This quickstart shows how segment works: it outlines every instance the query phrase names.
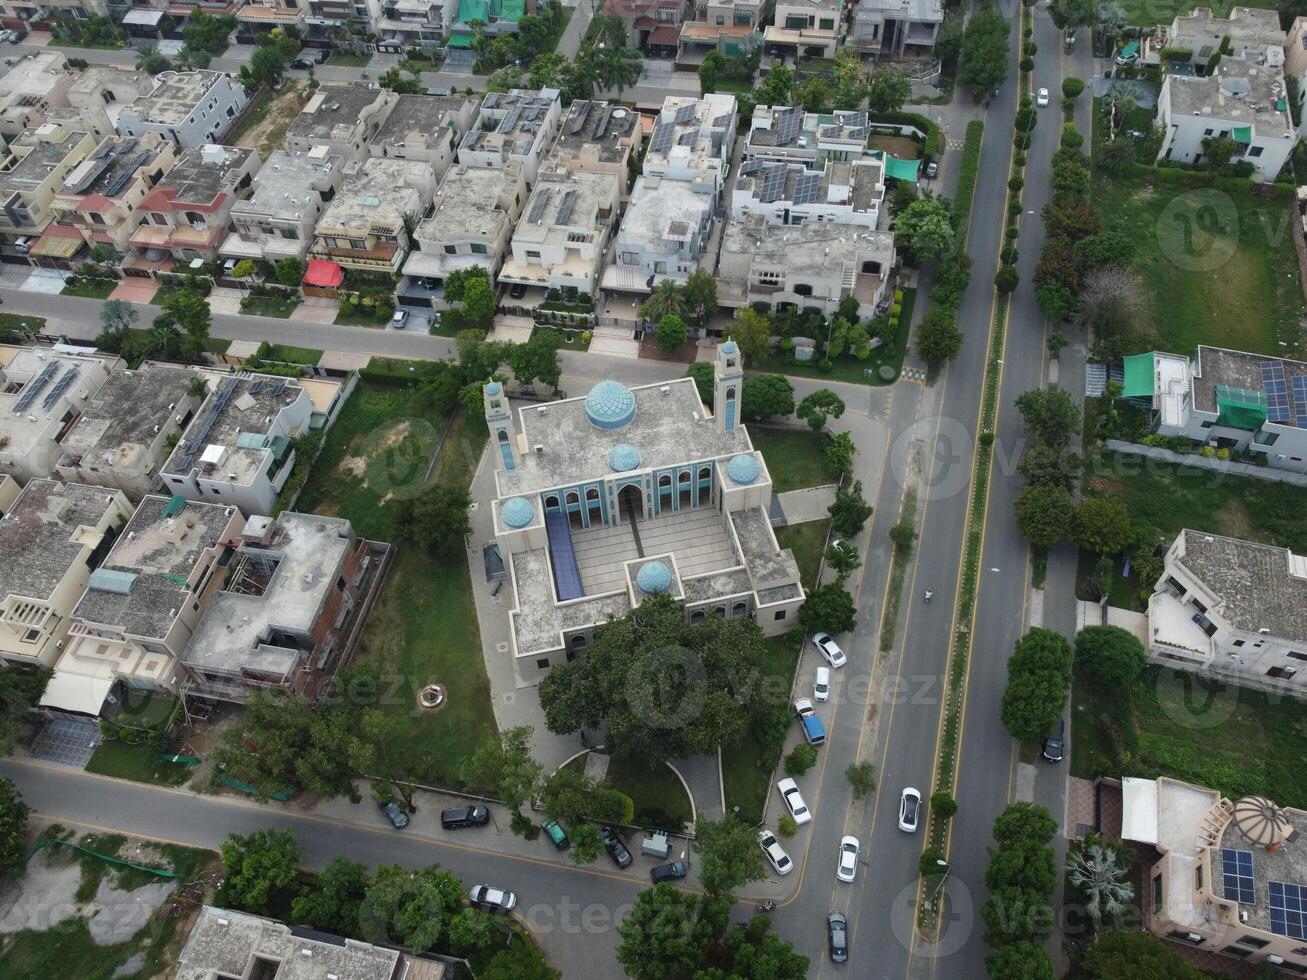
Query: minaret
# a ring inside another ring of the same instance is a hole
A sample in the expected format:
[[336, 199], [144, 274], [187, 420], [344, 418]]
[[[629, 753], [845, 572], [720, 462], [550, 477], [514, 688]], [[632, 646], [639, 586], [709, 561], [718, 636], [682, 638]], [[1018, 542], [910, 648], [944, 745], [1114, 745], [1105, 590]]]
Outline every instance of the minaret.
[[511, 411], [501, 382], [492, 380], [483, 386], [483, 397], [485, 417], [490, 436], [498, 444], [501, 453], [503, 468], [509, 471], [515, 470], [518, 461], [516, 443]]
[[733, 431], [739, 423], [739, 404], [743, 383], [742, 360], [737, 344], [730, 339], [718, 346], [715, 366], [713, 411], [718, 427], [725, 431]]

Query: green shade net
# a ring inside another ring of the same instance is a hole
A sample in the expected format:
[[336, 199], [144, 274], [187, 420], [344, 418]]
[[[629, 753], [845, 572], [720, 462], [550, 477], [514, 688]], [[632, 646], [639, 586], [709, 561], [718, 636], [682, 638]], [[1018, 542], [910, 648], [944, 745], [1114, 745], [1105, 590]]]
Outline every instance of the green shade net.
[[517, 23], [524, 14], [525, 8], [525, 0], [502, 0], [499, 17], [501, 21]]
[[452, 34], [446, 43], [446, 47], [471, 49], [473, 41], [473, 36], [469, 34]]
[[473, 20], [478, 20], [488, 23], [490, 18], [490, 5], [489, 0], [460, 0], [458, 8], [458, 22], [467, 23]]
[[1239, 143], [1247, 144], [1251, 143], [1252, 137], [1252, 126], [1235, 126], [1233, 129], [1233, 136], [1235, 141]]
[[1154, 352], [1124, 357], [1124, 380], [1122, 396], [1129, 399], [1147, 399], [1151, 401], [1155, 391]]
[[1268, 414], [1266, 397], [1263, 393], [1247, 389], [1218, 385], [1215, 390], [1218, 409], [1217, 425], [1248, 430], [1256, 430], [1262, 427], [1267, 420]]
[[872, 154], [884, 161], [886, 177], [898, 179], [913, 183], [917, 182], [919, 172], [920, 162], [916, 160], [904, 160], [896, 157], [884, 151], [876, 151]]

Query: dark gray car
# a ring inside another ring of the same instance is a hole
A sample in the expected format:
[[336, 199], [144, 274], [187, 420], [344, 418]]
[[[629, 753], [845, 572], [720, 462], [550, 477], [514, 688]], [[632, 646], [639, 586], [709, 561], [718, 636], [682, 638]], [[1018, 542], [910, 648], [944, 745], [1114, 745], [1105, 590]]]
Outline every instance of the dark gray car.
[[841, 963], [846, 961], [848, 957], [848, 945], [847, 920], [844, 914], [834, 910], [827, 917], [827, 927], [829, 951], [832, 961]]

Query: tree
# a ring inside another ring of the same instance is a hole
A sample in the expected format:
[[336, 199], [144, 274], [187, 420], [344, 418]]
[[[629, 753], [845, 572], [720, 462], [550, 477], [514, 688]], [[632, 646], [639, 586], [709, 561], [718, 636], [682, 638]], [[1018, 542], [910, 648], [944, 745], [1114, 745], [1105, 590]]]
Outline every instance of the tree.
[[1092, 269], [1085, 274], [1082, 288], [1078, 296], [1077, 313], [1080, 319], [1101, 335], [1114, 335], [1130, 329], [1145, 316], [1148, 308], [1148, 293], [1141, 277], [1133, 270], [1113, 265], [1108, 265]]
[[1088, 980], [1203, 980], [1208, 975], [1188, 963], [1166, 943], [1147, 932], [1137, 931], [1109, 930], [1098, 936], [1083, 958], [1080, 974]]
[[817, 749], [807, 742], [800, 742], [784, 757], [784, 770], [787, 776], [797, 777], [808, 771], [817, 762]]
[[[665, 980], [669, 977], [688, 975], [700, 964], [702, 947], [716, 937], [706, 934], [705, 925], [698, 920], [698, 898], [664, 883], [639, 893], [630, 913], [618, 922], [619, 945], [616, 952], [618, 961], [632, 980]], [[751, 846], [761, 855], [755, 840]]]
[[1069, 450], [1036, 442], [1027, 449], [1018, 465], [1018, 472], [1030, 484], [1041, 484], [1059, 488], [1069, 491], [1073, 480], [1080, 469], [1081, 461], [1077, 455]]
[[847, 544], [838, 545], [832, 544], [825, 550], [825, 564], [835, 572], [838, 581], [843, 582], [851, 572], [860, 566], [861, 560], [855, 548]]
[[986, 974], [992, 980], [1055, 980], [1057, 974], [1044, 946], [1031, 938], [1003, 944], [985, 957]]
[[238, 279], [247, 279], [252, 277], [257, 273], [257, 268], [252, 260], [244, 259], [237, 263], [232, 270], [232, 277]]
[[462, 303], [464, 299], [464, 291], [468, 282], [474, 279], [484, 280], [489, 287], [488, 273], [485, 267], [477, 265], [455, 269], [446, 276], [444, 282], [444, 292], [446, 300], [451, 303]]
[[232, 15], [213, 16], [200, 11], [192, 11], [187, 17], [182, 33], [186, 48], [193, 52], [215, 55], [220, 54], [226, 49], [229, 37], [236, 27], [236, 18]]
[[1002, 697], [1001, 718], [1010, 735], [1024, 741], [1037, 742], [1046, 736], [1063, 710], [1071, 678], [1072, 656], [1070, 644], [1059, 633], [1036, 627], [1018, 641], [1008, 663], [1008, 682]]
[[342, 856], [334, 857], [317, 877], [316, 885], [293, 899], [291, 907], [291, 918], [295, 923], [343, 936], [357, 935], [359, 931], [358, 911], [370, 880], [365, 865]]
[[932, 793], [929, 800], [930, 810], [935, 816], [946, 819], [953, 817], [957, 812], [958, 806], [956, 801], [948, 791], [941, 789]]
[[841, 111], [854, 111], [861, 107], [867, 96], [867, 86], [863, 79], [864, 69], [861, 59], [854, 52], [841, 48], [836, 52], [833, 72], [836, 80], [833, 95], [834, 109]]
[[0, 777], [0, 873], [19, 875], [28, 850], [26, 836], [30, 809], [24, 802], [13, 782], [8, 778]]
[[732, 979], [747, 980], [802, 980], [808, 976], [809, 959], [795, 952], [791, 943], [784, 941], [770, 932], [771, 921], [769, 916], [759, 915], [742, 924], [738, 923], [729, 930], [721, 942], [708, 953], [710, 968], [695, 975], [706, 980]]
[[505, 93], [521, 86], [522, 71], [518, 66], [509, 65], [497, 69], [489, 75], [486, 85], [486, 91], [491, 92]]
[[869, 759], [864, 761], [850, 764], [845, 771], [845, 777], [849, 784], [852, 795], [855, 800], [862, 800], [876, 789], [875, 765]]
[[917, 350], [925, 362], [934, 369], [957, 356], [962, 346], [963, 336], [956, 324], [956, 312], [939, 305], [934, 305], [927, 311], [917, 329]]
[[1019, 283], [1019, 273], [1015, 265], [1002, 264], [995, 275], [994, 282], [995, 288], [1000, 295], [1006, 295], [1012, 293]]
[[560, 972], [548, 966], [542, 954], [534, 944], [525, 942], [516, 942], [506, 948], [496, 953], [478, 973], [479, 980], [563, 980]]
[[569, 855], [573, 863], [580, 867], [593, 862], [603, 850], [603, 844], [599, 834], [599, 829], [595, 824], [587, 821], [582, 821], [570, 825], [570, 834], [571, 846], [569, 850]]
[[1084, 628], [1077, 634], [1075, 642], [1075, 662], [1103, 691], [1127, 694], [1141, 673], [1146, 663], [1146, 654], [1143, 645], [1135, 635], [1120, 627], [1111, 625], [1092, 625]]
[[880, 67], [871, 73], [867, 89], [869, 111], [875, 114], [887, 114], [899, 112], [911, 96], [911, 86], [906, 74], [896, 68], [888, 67]]
[[1047, 484], [1030, 484], [1022, 490], [1015, 503], [1015, 521], [1019, 533], [1038, 547], [1050, 548], [1065, 538], [1069, 533], [1075, 506], [1071, 497], [1065, 488]]
[[530, 748], [534, 729], [530, 726], [518, 726], [500, 732], [498, 739], [485, 739], [459, 765], [459, 777], [465, 784], [478, 787], [493, 787], [496, 794], [513, 810], [518, 810], [535, 794], [541, 781], [542, 767], [532, 758]]
[[992, 893], [1009, 888], [1015, 888], [1044, 895], [1050, 894], [1057, 883], [1058, 875], [1052, 850], [1042, 842], [1031, 840], [1023, 840], [1010, 843], [998, 848], [988, 848], [990, 859], [985, 875], [985, 883]]
[[716, 279], [706, 270], [697, 267], [689, 273], [683, 288], [683, 297], [689, 314], [701, 327], [718, 308], [718, 295]]
[[538, 379], [556, 391], [561, 378], [561, 368], [558, 357], [558, 350], [563, 342], [558, 331], [550, 328], [537, 328], [525, 343], [514, 344], [509, 348], [507, 362], [519, 384], [527, 385]]
[[293, 255], [276, 260], [274, 277], [279, 284], [289, 286], [297, 286], [301, 283], [304, 273], [304, 262]]
[[975, 101], [980, 101], [991, 88], [999, 84], [1006, 78], [1008, 70], [1008, 45], [1009, 25], [995, 7], [987, 3], [974, 12], [967, 24], [961, 42], [957, 83], [967, 90]]
[[756, 105], [779, 106], [789, 106], [794, 104], [794, 77], [792, 72], [782, 65], [772, 65], [765, 78], [755, 87], [752, 100]]
[[1022, 416], [1026, 428], [1039, 440], [1046, 445], [1056, 447], [1066, 446], [1072, 436], [1079, 433], [1081, 424], [1080, 409], [1068, 392], [1060, 388], [1048, 387], [1028, 390], [1017, 397], [1015, 404]]
[[1049, 6], [1050, 15], [1055, 25], [1060, 29], [1071, 29], [1092, 24], [1095, 18], [1095, 5], [1092, 0], [1059, 0]]
[[793, 387], [785, 376], [777, 374], [753, 375], [744, 381], [740, 405], [740, 416], [743, 421], [757, 421], [774, 416], [788, 416], [794, 412]]
[[163, 306], [164, 313], [156, 318], [156, 324], [162, 319], [166, 320], [184, 334], [192, 349], [192, 357], [202, 350], [209, 337], [211, 322], [211, 311], [206, 297], [191, 289], [183, 289], [174, 294], [166, 300]]
[[749, 618], [721, 619], [712, 616], [698, 623], [688, 623], [671, 597], [661, 594], [649, 597], [627, 615], [597, 628], [585, 658], [557, 666], [544, 677], [538, 689], [548, 728], [557, 735], [605, 725], [607, 747], [615, 757], [634, 756], [652, 764], [737, 744], [749, 730], [750, 705], [758, 690], [762, 636], [757, 624]]
[[496, 310], [496, 299], [487, 279], [475, 277], [466, 280], [463, 287], [463, 296], [462, 311], [468, 323], [483, 330], [489, 328], [494, 318]]
[[683, 319], [673, 314], [667, 314], [660, 319], [655, 332], [656, 341], [659, 347], [664, 353], [671, 354], [679, 350], [688, 340], [688, 329]]
[[745, 307], [736, 311], [734, 320], [727, 332], [728, 338], [736, 342], [740, 350], [744, 363], [752, 363], [769, 353], [771, 348], [772, 322], [768, 316], [760, 313], [750, 307]]
[[301, 852], [294, 840], [292, 830], [259, 830], [243, 836], [231, 834], [221, 846], [223, 880], [218, 892], [218, 904], [257, 914], [269, 913], [275, 897], [297, 885]]
[[242, 65], [239, 72], [242, 83], [251, 89], [264, 85], [273, 86], [280, 82], [283, 77], [289, 61], [275, 45], [265, 45], [257, 48], [246, 64]]
[[155, 75], [168, 70], [172, 67], [170, 60], [158, 51], [157, 45], [153, 43], [147, 43], [136, 49], [136, 68], [151, 75]]
[[494, 921], [489, 914], [474, 908], [462, 908], [450, 918], [446, 931], [446, 940], [451, 953], [456, 956], [465, 957], [485, 949], [497, 940], [498, 933]]
[[397, 865], [379, 865], [360, 905], [359, 917], [362, 936], [367, 942], [398, 945], [411, 953], [419, 953], [430, 948], [446, 935], [451, 922], [461, 908], [464, 894], [461, 881], [436, 863], [419, 871], [410, 871]]
[[1047, 844], [1057, 831], [1058, 825], [1046, 807], [1030, 802], [1016, 802], [1007, 805], [996, 819], [993, 828], [993, 837], [1001, 847], [1017, 842], [1029, 840]]
[[654, 287], [649, 298], [642, 303], [639, 309], [640, 316], [651, 321], [660, 321], [664, 317], [671, 315], [682, 317], [689, 315], [689, 305], [684, 286], [670, 279], [661, 279]]
[[955, 247], [954, 229], [949, 211], [936, 197], [919, 197], [894, 218], [893, 228], [897, 247], [914, 263], [921, 263], [938, 259], [952, 252]]
[[1072, 521], [1071, 538], [1078, 547], [1104, 555], [1114, 555], [1120, 553], [1130, 541], [1133, 535], [1133, 527], [1127, 507], [1118, 496], [1100, 496], [1083, 498], [1077, 507]]
[[1130, 870], [1130, 862], [1118, 840], [1114, 846], [1107, 846], [1093, 834], [1072, 843], [1068, 851], [1066, 869], [1069, 882], [1084, 900], [1085, 907], [1096, 929], [1101, 927], [1105, 918], [1115, 920], [1121, 911], [1134, 896], [1134, 887], [1126, 880]]
[[806, 421], [814, 431], [822, 431], [830, 418], [841, 418], [846, 408], [844, 401], [833, 391], [823, 388], [813, 392], [803, 398], [799, 404], [796, 413], [798, 417]]
[[917, 537], [917, 532], [910, 520], [905, 519], [892, 526], [889, 533], [896, 555], [900, 554], [905, 555], [909, 552]]
[[821, 585], [810, 591], [799, 611], [800, 621], [806, 632], [823, 631], [833, 634], [852, 632], [856, 625], [856, 609], [852, 597], [840, 584], [831, 582]]
[[731, 814], [717, 821], [699, 820], [695, 827], [696, 836], [691, 846], [699, 856], [700, 881], [708, 898], [733, 902], [733, 892], [737, 887], [766, 877], [765, 858], [758, 844], [756, 829]]
[[1227, 167], [1230, 161], [1241, 150], [1239, 145], [1234, 139], [1227, 137], [1213, 136], [1202, 139], [1202, 145], [1204, 160], [1209, 169], [1217, 170]]
[[944, 67], [951, 70], [957, 65], [960, 59], [964, 37], [963, 23], [961, 18], [946, 18], [938, 31], [935, 49], [936, 54], [940, 59]]
[[381, 74], [377, 81], [381, 88], [400, 94], [423, 94], [425, 88], [416, 76], [405, 78], [398, 67], [394, 67]]
[[576, 825], [588, 820], [612, 823], [628, 823], [632, 817], [625, 812], [629, 804], [629, 798], [611, 787], [598, 785], [584, 774], [584, 770], [574, 767], [564, 767], [555, 771], [543, 785], [540, 794], [540, 802], [546, 816], [566, 824]]
[[696, 385], [701, 401], [709, 408], [713, 408], [715, 379], [715, 368], [711, 362], [703, 361], [697, 361], [690, 365], [686, 372], [686, 376], [692, 378]]
[[830, 96], [830, 86], [826, 79], [820, 76], [812, 76], [802, 81], [795, 90], [794, 103], [809, 112], [821, 112], [826, 109]]
[[[52, 674], [51, 670], [42, 665], [30, 670], [6, 669], [0, 671], [0, 756], [8, 755], [13, 751], [23, 726], [40, 699]], [[0, 860], [0, 870], [4, 866]]]
[[708, 52], [698, 70], [702, 93], [707, 94], [714, 93], [722, 70], [727, 67], [726, 57], [717, 50]]
[[850, 489], [837, 490], [835, 499], [828, 509], [834, 532], [843, 538], [850, 539], [857, 536], [873, 512], [872, 506], [866, 502], [862, 494], [862, 484], [857, 480]]
[[472, 499], [466, 488], [452, 484], [435, 484], [417, 495], [400, 500], [395, 506], [398, 525], [404, 527], [411, 539], [436, 557], [451, 559], [461, 552], [465, 538], [471, 533], [469, 514]]
[[853, 459], [857, 449], [849, 432], [840, 432], [832, 436], [825, 449], [825, 457], [835, 471], [841, 481], [853, 474]]

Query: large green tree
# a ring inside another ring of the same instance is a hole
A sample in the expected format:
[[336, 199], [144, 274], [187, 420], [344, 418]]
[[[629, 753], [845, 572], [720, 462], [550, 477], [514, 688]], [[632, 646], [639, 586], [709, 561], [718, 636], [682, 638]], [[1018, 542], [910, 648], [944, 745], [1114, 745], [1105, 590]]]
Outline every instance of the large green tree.
[[937, 305], [927, 311], [917, 329], [917, 351], [929, 366], [936, 369], [955, 357], [960, 351], [963, 341], [963, 336], [956, 324], [956, 311]]
[[12, 781], [0, 776], [0, 873], [16, 874], [20, 872], [28, 847], [26, 839], [28, 818], [30, 810]]
[[223, 878], [217, 897], [220, 905], [258, 914], [267, 914], [280, 897], [297, 890], [301, 851], [294, 841], [292, 831], [286, 830], [259, 830], [243, 836], [231, 834], [221, 846]]
[[960, 60], [957, 81], [976, 101], [981, 101], [992, 87], [1001, 83], [1008, 74], [1010, 25], [994, 6], [986, 3], [973, 13], [967, 22], [960, 49]]
[[740, 419], [745, 422], [756, 421], [776, 416], [784, 417], [793, 413], [795, 409], [792, 385], [784, 375], [776, 374], [761, 374], [751, 376], [745, 380], [740, 401]]
[[856, 626], [856, 607], [851, 596], [839, 582], [829, 582], [811, 589], [799, 611], [799, 620], [807, 632], [820, 631], [836, 634], [852, 631]]
[[799, 404], [796, 412], [797, 416], [807, 422], [814, 431], [822, 431], [829, 419], [842, 417], [846, 407], [844, 401], [835, 392], [823, 388], [815, 391], [804, 397]]
[[293, 899], [291, 907], [291, 918], [293, 922], [338, 935], [351, 936], [360, 934], [358, 911], [370, 881], [366, 865], [338, 855], [331, 860], [323, 871], [317, 875], [315, 885]]
[[1081, 425], [1080, 407], [1065, 389], [1052, 387], [1029, 389], [1017, 397], [1015, 404], [1022, 415], [1026, 428], [1039, 440], [1046, 445], [1063, 448], [1073, 436], [1079, 433]]
[[683, 288], [683, 294], [688, 314], [700, 325], [705, 324], [718, 307], [718, 295], [716, 279], [704, 269], [696, 268], [689, 273]]
[[461, 880], [434, 864], [416, 872], [396, 865], [380, 865], [361, 902], [358, 913], [363, 937], [369, 942], [397, 945], [412, 953], [420, 953], [449, 938], [450, 923], [460, 912], [464, 895]]
[[463, 290], [462, 312], [468, 323], [479, 329], [489, 329], [496, 312], [496, 300], [487, 280], [479, 277], [469, 279], [464, 283]]
[[650, 321], [659, 322], [666, 316], [677, 316], [683, 318], [690, 315], [690, 305], [685, 286], [670, 279], [662, 279], [656, 283], [649, 297], [641, 305], [639, 311], [641, 316]]
[[727, 336], [738, 344], [744, 363], [753, 363], [770, 352], [773, 325], [770, 317], [746, 306], [736, 311], [734, 320], [727, 331]]
[[490, 789], [513, 810], [518, 810], [535, 794], [541, 782], [542, 768], [531, 756], [531, 742], [534, 731], [531, 726], [517, 726], [500, 732], [498, 738], [485, 739], [459, 765], [459, 776], [466, 785]]
[[1077, 635], [1075, 641], [1075, 659], [1077, 666], [1105, 692], [1116, 692], [1118, 696], [1128, 696], [1128, 692], [1143, 670], [1146, 663], [1146, 653], [1142, 643], [1133, 633], [1115, 625], [1093, 625], [1083, 628]]
[[701, 962], [703, 948], [715, 939], [698, 913], [699, 898], [665, 883], [639, 893], [632, 909], [618, 924], [619, 944], [617, 951], [618, 962], [632, 980], [666, 980], [671, 977], [691, 976]]
[[1095, 496], [1082, 499], [1073, 516], [1071, 533], [1073, 542], [1079, 547], [1103, 555], [1116, 555], [1123, 551], [1134, 537], [1134, 530], [1127, 506], [1118, 496]]
[[896, 245], [911, 262], [920, 263], [939, 259], [951, 253], [955, 247], [954, 229], [950, 212], [939, 199], [932, 197], [919, 197], [895, 216], [893, 225]]
[[435, 484], [417, 495], [402, 499], [396, 506], [397, 524], [405, 528], [410, 538], [434, 556], [450, 560], [462, 552], [465, 538], [471, 533], [469, 514], [471, 499], [468, 489], [456, 484]]
[[1062, 487], [1044, 484], [1032, 484], [1025, 487], [1018, 496], [1014, 506], [1016, 527], [1021, 535], [1039, 547], [1050, 548], [1065, 538], [1070, 531], [1075, 505], [1069, 493]]
[[658, 346], [664, 353], [671, 354], [681, 349], [686, 343], [688, 339], [688, 329], [683, 319], [675, 314], [667, 314], [660, 319], [655, 330], [655, 338]]
[[905, 73], [896, 68], [887, 66], [878, 68], [871, 74], [868, 84], [868, 108], [872, 113], [886, 114], [899, 112], [910, 97], [911, 93], [910, 81]]
[[795, 952], [792, 945], [771, 932], [771, 918], [765, 915], [756, 915], [746, 923], [734, 925], [719, 943], [707, 950], [707, 968], [696, 974], [696, 980], [797, 980], [803, 980], [808, 976], [809, 958]]
[[1030, 631], [1018, 641], [1008, 663], [1008, 682], [1002, 697], [1001, 718], [1010, 734], [1023, 741], [1037, 742], [1046, 736], [1062, 712], [1070, 683], [1073, 658], [1071, 647], [1065, 638], [1052, 630], [1037, 628]]
[[1110, 930], [1101, 934], [1085, 954], [1081, 965], [1081, 975], [1089, 980], [1202, 980], [1208, 975], [1191, 965], [1166, 943], [1147, 932]]
[[862, 530], [873, 511], [873, 507], [863, 498], [861, 481], [856, 481], [851, 488], [837, 490], [834, 502], [829, 506], [832, 527], [836, 534], [846, 539], [855, 537]]
[[985, 957], [985, 963], [988, 980], [1055, 980], [1057, 973], [1043, 944], [1028, 939], [1004, 944]]
[[709, 898], [732, 901], [735, 888], [766, 877], [767, 868], [762, 850], [758, 845], [757, 829], [729, 814], [718, 821], [701, 820], [696, 823], [692, 847], [699, 856], [699, 872], [700, 882]]
[[39, 666], [31, 670], [13, 668], [0, 670], [0, 756], [7, 755], [13, 751], [24, 724], [32, 715], [32, 711], [39, 701], [53, 672], [49, 668]]

